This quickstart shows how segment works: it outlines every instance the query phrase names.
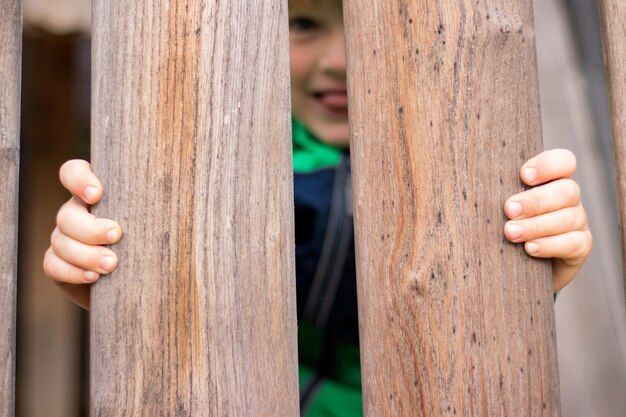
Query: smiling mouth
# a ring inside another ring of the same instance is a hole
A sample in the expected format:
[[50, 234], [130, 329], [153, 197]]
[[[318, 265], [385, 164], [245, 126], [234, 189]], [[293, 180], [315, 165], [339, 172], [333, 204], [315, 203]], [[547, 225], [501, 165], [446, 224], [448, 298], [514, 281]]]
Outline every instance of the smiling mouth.
[[317, 102], [328, 111], [332, 113], [347, 113], [348, 102], [347, 91], [345, 90], [328, 90], [330, 91], [319, 92], [312, 95], [316, 102]]

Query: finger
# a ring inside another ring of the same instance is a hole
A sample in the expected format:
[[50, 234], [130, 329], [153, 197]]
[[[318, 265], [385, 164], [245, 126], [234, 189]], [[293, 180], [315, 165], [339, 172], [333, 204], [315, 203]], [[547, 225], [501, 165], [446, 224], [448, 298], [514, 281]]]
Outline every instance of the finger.
[[101, 275], [93, 271], [88, 271], [70, 264], [65, 261], [55, 254], [51, 247], [49, 248], [44, 257], [44, 261], [43, 265], [45, 274], [56, 282], [58, 283], [79, 284], [87, 284], [95, 282]]
[[512, 220], [517, 220], [531, 217], [568, 207], [572, 207], [577, 206], [580, 202], [580, 189], [577, 183], [570, 179], [561, 179], [539, 186], [510, 197], [505, 203], [504, 210], [508, 218]]
[[75, 197], [74, 197], [62, 206], [57, 215], [57, 226], [61, 233], [80, 242], [91, 245], [102, 245], [115, 243], [119, 241], [122, 235], [122, 230], [119, 224], [112, 220], [99, 218], [90, 213], [84, 205]]
[[545, 258], [559, 258], [564, 264], [573, 266], [582, 264], [588, 256], [592, 247], [592, 237], [588, 229], [583, 231], [574, 231], [558, 235], [531, 240], [525, 243], [525, 249], [528, 254], [534, 257]]
[[505, 224], [504, 232], [506, 237], [513, 242], [523, 242], [535, 239], [579, 230], [580, 231], [587, 229], [587, 216], [581, 205], [574, 207], [570, 207], [530, 218], [521, 220], [510, 221]]
[[561, 178], [568, 178], [572, 176], [576, 168], [576, 160], [575, 156], [571, 151], [563, 149], [554, 149], [543, 152], [524, 163], [520, 171], [520, 176], [526, 185], [534, 185], [543, 184]]
[[55, 254], [67, 263], [76, 267], [89, 271], [94, 271], [101, 274], [106, 274], [111, 272], [117, 267], [117, 258], [114, 252], [106, 247], [100, 246], [89, 245], [82, 243], [62, 234], [57, 227], [53, 232], [51, 239], [51, 247]]
[[93, 204], [100, 200], [102, 196], [103, 189], [102, 185], [97, 177], [93, 172], [91, 166], [87, 161], [75, 159], [67, 162], [62, 165], [59, 172], [59, 176], [62, 184], [67, 189], [75, 196], [87, 204]]

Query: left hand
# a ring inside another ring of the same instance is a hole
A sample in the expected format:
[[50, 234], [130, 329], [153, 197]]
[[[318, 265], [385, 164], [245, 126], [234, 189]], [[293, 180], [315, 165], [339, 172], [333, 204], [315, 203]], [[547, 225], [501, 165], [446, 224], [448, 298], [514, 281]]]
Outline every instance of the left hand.
[[556, 149], [543, 152], [524, 163], [520, 171], [520, 175], [525, 184], [535, 187], [508, 198], [504, 205], [504, 212], [510, 220], [505, 224], [504, 234], [511, 242], [524, 243], [525, 250], [531, 257], [552, 258], [553, 274], [553, 289], [555, 293], [571, 281], [587, 259], [592, 247], [592, 236], [588, 226], [586, 213], [581, 202], [579, 185], [571, 178], [576, 168], [576, 158], [572, 152], [562, 149]]

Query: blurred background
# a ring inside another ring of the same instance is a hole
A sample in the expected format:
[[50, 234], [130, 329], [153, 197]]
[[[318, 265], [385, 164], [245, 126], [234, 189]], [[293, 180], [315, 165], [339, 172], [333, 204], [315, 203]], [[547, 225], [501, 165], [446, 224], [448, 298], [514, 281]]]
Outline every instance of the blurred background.
[[[90, 0], [24, 0], [24, 25], [21, 150], [16, 409], [17, 417], [75, 417], [88, 416], [88, 315], [69, 301], [43, 274], [41, 264], [55, 221], [56, 210], [70, 197], [60, 186], [57, 173], [61, 164], [72, 157], [89, 158], [90, 70]], [[577, 279], [560, 293], [555, 305], [563, 417], [626, 417], [626, 320], [609, 128], [596, 0], [534, 0], [544, 139], [544, 148], [565, 147], [577, 153], [579, 165], [577, 174], [594, 237], [594, 251]]]

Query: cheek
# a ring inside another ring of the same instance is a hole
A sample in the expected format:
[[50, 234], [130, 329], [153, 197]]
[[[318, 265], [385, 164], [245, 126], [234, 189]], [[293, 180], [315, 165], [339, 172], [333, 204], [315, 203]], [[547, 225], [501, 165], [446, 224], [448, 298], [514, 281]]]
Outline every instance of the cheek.
[[300, 47], [294, 47], [292, 46], [290, 50], [290, 72], [292, 87], [295, 85], [303, 87], [312, 72], [313, 64], [312, 54], [304, 48]]
[[301, 51], [291, 52], [290, 59], [290, 75], [292, 107], [292, 113], [299, 119], [306, 117], [306, 102], [308, 81], [310, 77], [310, 64], [306, 61], [310, 61], [310, 57]]

